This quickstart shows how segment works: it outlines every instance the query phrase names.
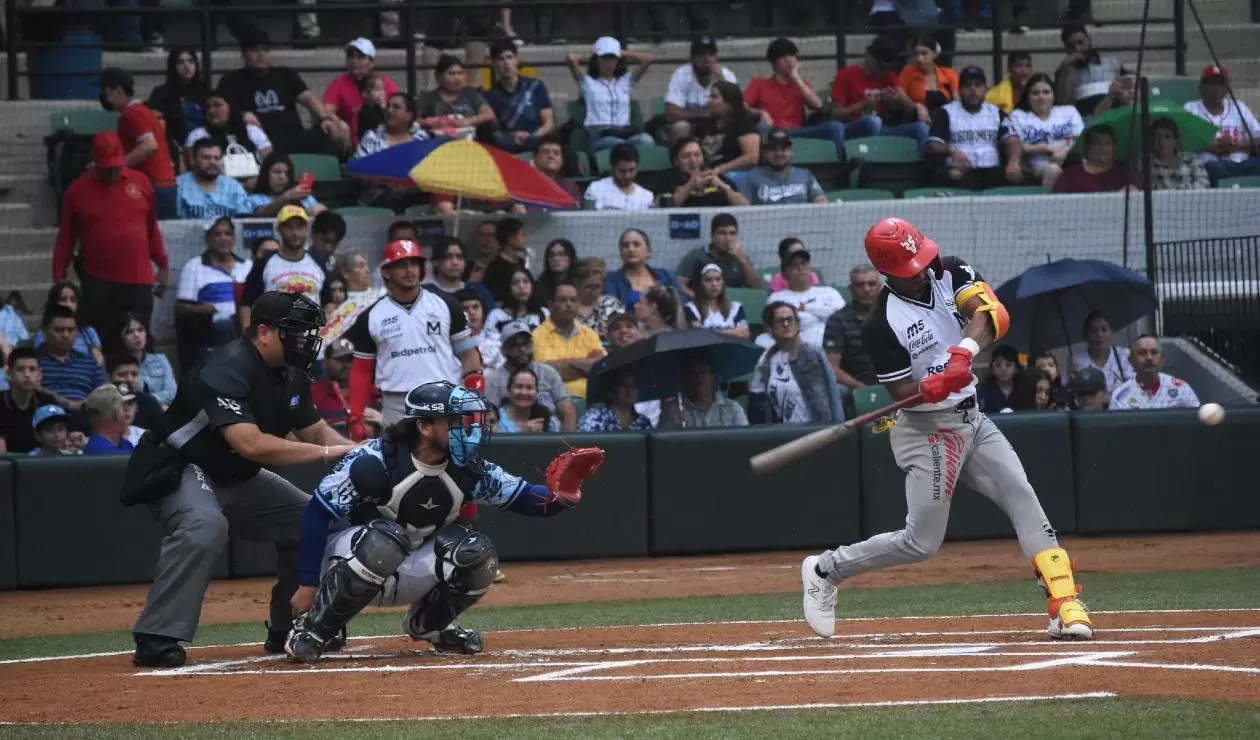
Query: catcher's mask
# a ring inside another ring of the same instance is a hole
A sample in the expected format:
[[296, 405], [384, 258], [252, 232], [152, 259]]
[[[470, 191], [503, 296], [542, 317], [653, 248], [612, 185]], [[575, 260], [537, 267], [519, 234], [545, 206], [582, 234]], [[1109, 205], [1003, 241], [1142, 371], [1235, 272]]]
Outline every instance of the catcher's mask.
[[318, 305], [302, 294], [268, 292], [259, 297], [255, 303], [253, 313], [256, 323], [274, 327], [279, 332], [285, 364], [296, 369], [310, 378], [309, 371], [314, 362], [318, 359], [323, 340], [320, 336], [320, 329], [325, 325], [325, 314]]
[[450, 458], [457, 466], [466, 467], [480, 462], [482, 448], [490, 442], [492, 429], [489, 418], [492, 408], [487, 398], [479, 392], [444, 381], [431, 381], [412, 389], [405, 399], [405, 418], [432, 420], [442, 418], [448, 421], [448, 441]]

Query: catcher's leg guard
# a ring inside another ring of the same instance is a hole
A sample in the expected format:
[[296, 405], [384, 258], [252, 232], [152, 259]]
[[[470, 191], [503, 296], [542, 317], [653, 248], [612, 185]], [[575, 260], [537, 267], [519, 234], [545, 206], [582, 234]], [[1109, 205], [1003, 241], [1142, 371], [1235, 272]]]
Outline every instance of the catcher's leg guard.
[[481, 635], [475, 631], [461, 628], [454, 623], [458, 616], [479, 601], [493, 583], [498, 564], [496, 551], [488, 537], [458, 524], [451, 524], [436, 532], [434, 544], [438, 585], [414, 603], [404, 618], [403, 630], [415, 640], [429, 641], [440, 651], [474, 654], [482, 651]]
[[351, 545], [353, 557], [333, 564], [322, 579], [310, 612], [295, 619], [293, 629], [285, 645], [285, 651], [296, 662], [309, 662], [319, 659], [329, 642], [339, 636], [345, 625], [377, 596], [385, 580], [396, 572], [410, 551], [410, 541], [403, 526], [391, 521], [381, 519], [372, 521], [355, 535]]
[[1075, 583], [1072, 564], [1065, 550], [1061, 548], [1050, 548], [1035, 555], [1032, 564], [1040, 584], [1047, 594], [1050, 619], [1049, 635], [1055, 639], [1091, 639], [1093, 635], [1092, 623], [1085, 609], [1076, 598], [1082, 588]]

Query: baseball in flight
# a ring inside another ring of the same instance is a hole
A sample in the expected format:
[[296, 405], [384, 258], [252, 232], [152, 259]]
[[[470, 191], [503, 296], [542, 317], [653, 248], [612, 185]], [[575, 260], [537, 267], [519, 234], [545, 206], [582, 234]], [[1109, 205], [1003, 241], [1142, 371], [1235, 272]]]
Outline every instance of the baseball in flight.
[[1219, 424], [1225, 418], [1225, 411], [1224, 407], [1217, 403], [1208, 403], [1203, 405], [1199, 408], [1198, 415], [1199, 420], [1204, 424], [1209, 426]]

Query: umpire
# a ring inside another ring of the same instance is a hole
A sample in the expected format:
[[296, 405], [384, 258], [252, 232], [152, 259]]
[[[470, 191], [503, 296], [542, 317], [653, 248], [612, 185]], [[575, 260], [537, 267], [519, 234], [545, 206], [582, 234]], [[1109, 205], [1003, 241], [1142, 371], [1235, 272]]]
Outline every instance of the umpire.
[[[327, 426], [311, 402], [309, 369], [319, 353], [324, 316], [320, 307], [302, 295], [266, 292], [253, 303], [253, 321], [243, 337], [220, 348], [193, 369], [157, 425], [143, 437], [129, 464], [122, 497], [124, 505], [147, 503], [164, 532], [155, 579], [134, 630], [136, 666], [175, 667], [187, 662], [182, 642], [192, 641], [215, 561], [228, 543], [229, 521], [237, 535], [248, 540], [274, 541], [277, 549], [277, 582], [272, 591], [267, 649], [281, 651], [292, 621], [289, 601], [298, 584], [298, 548], [300, 523], [309, 495], [265, 467], [297, 465], [319, 461], [330, 464], [356, 446]], [[300, 442], [285, 439], [292, 431]]]

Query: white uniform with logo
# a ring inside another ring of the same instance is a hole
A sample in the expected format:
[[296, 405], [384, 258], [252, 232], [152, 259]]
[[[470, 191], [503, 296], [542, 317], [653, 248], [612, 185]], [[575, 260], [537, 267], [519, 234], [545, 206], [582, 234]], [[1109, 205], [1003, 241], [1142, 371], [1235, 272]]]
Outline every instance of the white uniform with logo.
[[1109, 409], [1113, 411], [1180, 408], [1198, 408], [1201, 404], [1191, 386], [1179, 379], [1165, 373], [1159, 373], [1158, 382], [1151, 392], [1139, 386], [1136, 378], [1132, 378], [1116, 386], [1111, 392], [1111, 398]]
[[[906, 474], [907, 519], [906, 528], [823, 553], [818, 568], [843, 579], [876, 569], [925, 560], [936, 552], [945, 537], [952, 495], [959, 481], [995, 502], [1009, 516], [1026, 558], [1058, 545], [1057, 538], [1015, 452], [1000, 430], [977, 408], [974, 374], [969, 385], [940, 403], [922, 405], [900, 412], [889, 437], [897, 464]], [[925, 300], [901, 295], [885, 284], [861, 332], [880, 383], [917, 382], [944, 370], [950, 347], [958, 345], [968, 320], [960, 313], [956, 299], [960, 292], [982, 280], [975, 270], [957, 258], [942, 258], [928, 268], [929, 291]]]
[[272, 291], [303, 294], [318, 304], [325, 279], [325, 270], [305, 251], [299, 260], [291, 260], [283, 256], [278, 252], [272, 252], [253, 263], [245, 283], [243, 303], [249, 306], [262, 293]]
[[446, 380], [457, 385], [462, 382], [462, 365], [457, 355], [476, 346], [476, 339], [471, 335], [462, 305], [450, 295], [422, 290], [411, 307], [400, 304], [387, 295], [361, 314], [344, 336], [352, 342], [355, 358], [375, 360], [375, 384], [383, 393], [385, 422], [390, 425], [402, 418], [404, 394], [424, 382]]

